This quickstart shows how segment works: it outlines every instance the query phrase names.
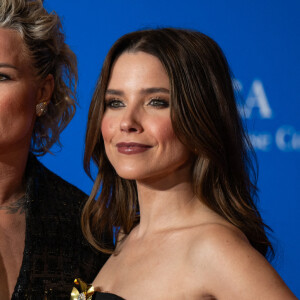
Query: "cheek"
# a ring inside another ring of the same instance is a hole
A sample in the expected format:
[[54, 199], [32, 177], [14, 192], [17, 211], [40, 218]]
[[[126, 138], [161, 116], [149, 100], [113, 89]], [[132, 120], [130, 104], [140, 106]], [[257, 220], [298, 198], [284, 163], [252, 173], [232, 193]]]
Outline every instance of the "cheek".
[[0, 132], [1, 146], [8, 145], [14, 145], [25, 142], [27, 144], [31, 137], [34, 126], [36, 116], [35, 113], [35, 100], [31, 93], [26, 90], [19, 89], [17, 85], [14, 89], [10, 88], [6, 88], [5, 94], [0, 92]]
[[0, 118], [8, 119], [16, 125], [20, 123], [20, 126], [26, 127], [26, 122], [31, 124], [35, 116], [35, 106], [32, 102], [30, 98], [23, 95], [14, 94], [13, 96], [11, 95], [5, 96], [0, 96], [0, 111], [4, 113]]
[[104, 141], [108, 140], [111, 132], [109, 119], [108, 118], [104, 116], [101, 124], [101, 131]]
[[101, 131], [104, 142], [105, 143], [111, 142], [111, 141], [115, 134], [117, 129], [117, 123], [115, 118], [111, 118], [110, 116], [104, 115], [102, 120], [101, 127]]
[[115, 150], [113, 146], [112, 141], [116, 134], [117, 127], [115, 118], [112, 118], [106, 115], [104, 115], [102, 120], [101, 127], [101, 132], [104, 144], [104, 147], [105, 153], [108, 159], [114, 168], [116, 167], [115, 162]]
[[190, 157], [190, 152], [186, 146], [181, 143], [181, 142], [175, 134], [173, 128], [170, 118], [161, 119], [154, 123], [153, 130], [155, 130], [155, 134], [157, 142], [160, 147], [160, 155], [166, 155], [168, 159], [173, 160], [173, 159], [186, 160]]
[[167, 118], [163, 118], [165, 119], [160, 118], [156, 120], [149, 125], [150, 130], [151, 130], [153, 135], [155, 136], [157, 141], [161, 144], [167, 144], [172, 143], [178, 141], [178, 140], [174, 132], [170, 118], [169, 117]]

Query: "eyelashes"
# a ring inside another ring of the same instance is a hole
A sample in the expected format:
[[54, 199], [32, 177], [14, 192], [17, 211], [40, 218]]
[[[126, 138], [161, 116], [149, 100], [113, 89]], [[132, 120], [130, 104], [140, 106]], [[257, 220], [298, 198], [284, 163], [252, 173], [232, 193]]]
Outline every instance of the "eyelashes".
[[[149, 107], [151, 107], [159, 109], [168, 108], [169, 106], [169, 100], [164, 99], [159, 97], [154, 97], [156, 98], [152, 98], [148, 101], [147, 101], [145, 105]], [[111, 98], [113, 99], [106, 99], [105, 102], [105, 108], [116, 109], [124, 107], [126, 107], [126, 103], [123, 100], [119, 99]]]
[[10, 80], [11, 79], [10, 76], [6, 75], [7, 74], [0, 73], [0, 82], [3, 81]]
[[153, 106], [159, 108], [165, 108], [169, 107], [169, 101], [165, 100], [166, 99], [156, 98], [152, 98], [147, 105], [149, 106]]
[[109, 99], [111, 100], [106, 100], [105, 103], [105, 108], [117, 109], [118, 108], [125, 107], [125, 105], [122, 100], [114, 99]]

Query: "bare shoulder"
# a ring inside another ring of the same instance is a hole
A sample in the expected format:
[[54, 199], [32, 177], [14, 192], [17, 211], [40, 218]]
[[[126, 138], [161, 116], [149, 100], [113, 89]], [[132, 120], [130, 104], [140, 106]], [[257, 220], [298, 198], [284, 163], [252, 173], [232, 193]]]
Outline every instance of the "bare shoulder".
[[216, 224], [210, 224], [202, 225], [195, 236], [194, 240], [190, 242], [188, 253], [187, 261], [194, 279], [191, 283], [197, 286], [197, 279], [201, 278], [205, 283], [207, 290], [218, 299], [296, 299], [277, 273], [264, 257], [252, 247], [243, 233], [233, 226], [224, 224]]
[[248, 240], [244, 234], [238, 229], [232, 225], [225, 222], [221, 223], [219, 222], [217, 223], [208, 223], [202, 224], [196, 228], [191, 236], [189, 247], [189, 255], [194, 259], [200, 259], [204, 256], [212, 256], [213, 259], [217, 253], [222, 253], [223, 255], [236, 256], [232, 252], [232, 248], [241, 247], [249, 248], [251, 246]]
[[214, 272], [222, 273], [232, 270], [232, 264], [241, 263], [242, 256], [247, 256], [249, 260], [251, 255], [260, 256], [251, 246], [245, 235], [239, 230], [233, 226], [220, 223], [208, 223], [200, 225], [191, 237], [188, 247], [187, 256], [187, 260], [193, 268], [197, 268], [193, 272], [198, 272], [202, 274], [204, 269], [210, 276], [210, 274], [214, 275]]

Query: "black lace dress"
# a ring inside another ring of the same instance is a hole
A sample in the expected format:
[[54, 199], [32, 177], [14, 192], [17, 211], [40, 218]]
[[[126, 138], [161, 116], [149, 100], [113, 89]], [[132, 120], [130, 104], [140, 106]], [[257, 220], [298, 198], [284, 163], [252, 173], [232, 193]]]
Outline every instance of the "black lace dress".
[[26, 186], [25, 204], [26, 224], [25, 245], [21, 270], [11, 300], [56, 300], [69, 299], [73, 284], [73, 280], [77, 277], [85, 278], [89, 283], [93, 280], [108, 257], [104, 254], [96, 253], [85, 240], [80, 229], [80, 217], [83, 204], [86, 199], [86, 195], [78, 189], [47, 169], [34, 156], [30, 153], [25, 174]]

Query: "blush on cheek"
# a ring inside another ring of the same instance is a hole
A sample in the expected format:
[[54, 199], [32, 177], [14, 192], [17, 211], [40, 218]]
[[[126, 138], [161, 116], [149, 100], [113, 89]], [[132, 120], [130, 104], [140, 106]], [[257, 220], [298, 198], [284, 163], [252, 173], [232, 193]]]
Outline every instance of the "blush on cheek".
[[170, 118], [167, 118], [163, 120], [159, 120], [159, 121], [155, 123], [156, 127], [156, 131], [157, 135], [161, 141], [168, 141], [177, 139], [177, 138], [174, 132]]
[[105, 118], [103, 118], [101, 125], [101, 132], [104, 140], [107, 140], [109, 137], [111, 131], [110, 127], [112, 126], [108, 125], [111, 123]]

